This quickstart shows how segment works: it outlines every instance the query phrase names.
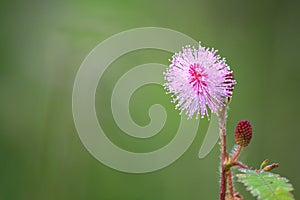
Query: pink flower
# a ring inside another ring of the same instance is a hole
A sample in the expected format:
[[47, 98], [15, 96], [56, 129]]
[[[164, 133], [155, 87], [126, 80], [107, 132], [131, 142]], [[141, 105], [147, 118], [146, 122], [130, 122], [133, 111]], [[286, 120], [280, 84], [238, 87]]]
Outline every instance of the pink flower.
[[226, 105], [226, 100], [231, 98], [236, 81], [234, 79], [233, 74], [230, 68], [220, 56], [216, 55], [217, 50], [205, 48], [199, 43], [199, 49], [192, 48], [189, 46], [184, 47], [181, 52], [175, 54], [169, 67], [164, 74], [166, 82], [164, 86], [167, 90], [167, 94], [171, 93], [173, 98], [173, 103], [177, 102], [176, 109], [182, 110], [181, 111], [180, 115], [184, 110], [190, 119], [196, 112], [196, 118], [201, 114], [201, 117], [208, 116], [208, 106], [212, 112], [216, 113], [221, 107]]

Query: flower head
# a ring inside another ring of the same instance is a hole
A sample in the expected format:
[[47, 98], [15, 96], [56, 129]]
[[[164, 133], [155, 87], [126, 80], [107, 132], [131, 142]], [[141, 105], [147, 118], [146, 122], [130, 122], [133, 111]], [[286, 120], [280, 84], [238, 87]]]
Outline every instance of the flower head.
[[178, 104], [175, 107], [183, 112], [184, 110], [190, 119], [196, 112], [196, 118], [200, 115], [203, 117], [208, 114], [208, 107], [212, 112], [217, 113], [221, 108], [221, 107], [226, 105], [226, 99], [231, 99], [235, 82], [231, 69], [220, 56], [216, 55], [217, 50], [205, 48], [199, 42], [199, 48], [197, 49], [187, 46], [183, 48], [181, 52], [175, 54], [168, 69], [164, 74], [166, 82], [163, 86], [167, 89], [167, 93], [171, 93], [173, 98], [173, 102]]
[[245, 120], [243, 120], [239, 122], [236, 127], [235, 130], [234, 135], [235, 133], [235, 143], [239, 145], [244, 147], [248, 146], [251, 140], [252, 136], [252, 127], [249, 121]]

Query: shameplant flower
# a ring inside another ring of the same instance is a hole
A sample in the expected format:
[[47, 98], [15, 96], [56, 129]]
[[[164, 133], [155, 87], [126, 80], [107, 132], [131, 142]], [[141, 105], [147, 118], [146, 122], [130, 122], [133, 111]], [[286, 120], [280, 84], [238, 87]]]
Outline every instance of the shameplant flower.
[[173, 102], [177, 103], [175, 108], [181, 110], [181, 114], [184, 110], [190, 119], [195, 113], [197, 119], [200, 114], [201, 117], [208, 116], [208, 107], [213, 113], [217, 113], [226, 103], [232, 96], [234, 86], [236, 82], [234, 79], [233, 74], [230, 68], [226, 63], [224, 57], [223, 59], [218, 55], [216, 55], [217, 50], [205, 48], [199, 43], [198, 49], [188, 46], [184, 47], [180, 52], [173, 55], [170, 66], [169, 67], [164, 74], [166, 82], [164, 85], [168, 93], [172, 94]]

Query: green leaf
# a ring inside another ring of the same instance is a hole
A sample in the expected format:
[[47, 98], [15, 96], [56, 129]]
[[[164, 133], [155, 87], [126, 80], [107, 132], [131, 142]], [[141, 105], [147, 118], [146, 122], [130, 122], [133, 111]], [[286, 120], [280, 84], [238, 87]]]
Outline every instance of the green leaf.
[[293, 192], [293, 186], [289, 183], [288, 179], [281, 177], [277, 174], [276, 174], [269, 172], [251, 170], [241, 169], [239, 170], [244, 173], [240, 174], [237, 174], [238, 180], [238, 181], [243, 183], [253, 196], [260, 200], [294, 200], [294, 198], [291, 192], [292, 190]]

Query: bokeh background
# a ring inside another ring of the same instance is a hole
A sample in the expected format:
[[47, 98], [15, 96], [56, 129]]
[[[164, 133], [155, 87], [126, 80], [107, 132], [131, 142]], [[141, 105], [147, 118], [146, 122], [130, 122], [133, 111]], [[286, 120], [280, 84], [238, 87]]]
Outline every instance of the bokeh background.
[[[250, 145], [243, 153], [241, 160], [250, 166], [257, 167], [265, 158], [280, 163], [280, 167], [274, 171], [288, 178], [294, 185], [296, 198], [300, 197], [299, 154], [299, 129], [300, 75], [299, 52], [300, 18], [300, 1], [274, 1], [268, 0], [246, 1], [235, 0], [221, 1], [188, 1], [154, 0], [150, 1], [130, 0], [94, 1], [2, 1], [0, 9], [0, 50], [1, 54], [0, 81], [0, 199], [114, 199], [176, 200], [189, 199], [218, 199], [218, 173], [219, 153], [218, 146], [205, 158], [201, 160], [197, 157], [208, 123], [205, 119], [193, 144], [183, 156], [169, 167], [147, 174], [127, 174], [106, 167], [91, 156], [82, 144], [76, 131], [72, 116], [72, 90], [74, 79], [82, 61], [97, 44], [112, 35], [132, 28], [150, 26], [170, 28], [186, 34], [205, 45], [219, 49], [222, 56], [226, 57], [235, 74], [238, 82], [230, 108], [228, 123], [228, 144], [233, 145], [233, 132], [235, 124], [242, 119], [248, 119], [253, 123], [254, 136]], [[158, 136], [142, 141], [125, 136], [113, 120], [109, 106], [109, 100], [113, 86], [121, 75], [138, 64], [156, 62], [168, 65], [170, 53], [154, 50], [140, 50], [123, 56], [113, 63], [100, 81], [96, 98], [96, 104], [98, 117], [110, 139], [123, 148], [138, 152], [144, 152], [159, 148], [171, 140], [179, 122], [178, 114], [162, 87], [155, 85], [146, 85], [135, 92], [130, 103], [132, 117], [139, 125], [146, 125], [149, 121], [147, 110], [152, 103], [160, 103], [165, 106], [169, 117], [165, 127]], [[237, 184], [235, 184], [246, 199], [254, 199]]]

